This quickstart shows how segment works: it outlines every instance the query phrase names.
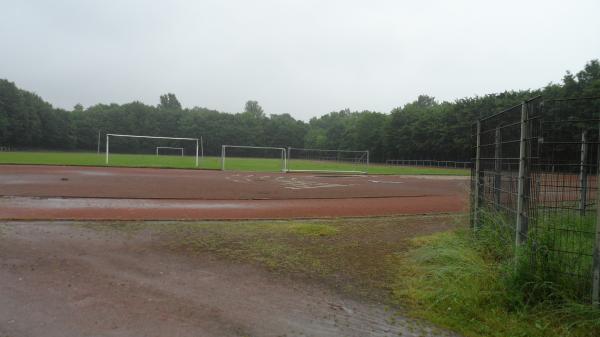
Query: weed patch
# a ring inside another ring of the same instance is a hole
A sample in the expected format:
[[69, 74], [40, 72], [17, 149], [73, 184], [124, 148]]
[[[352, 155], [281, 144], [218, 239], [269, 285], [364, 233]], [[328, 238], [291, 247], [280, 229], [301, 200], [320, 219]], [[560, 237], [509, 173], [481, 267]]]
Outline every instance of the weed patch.
[[[534, 302], [528, 301], [528, 292], [534, 284], [519, 282], [519, 270], [514, 268], [514, 260], [503, 253], [492, 249], [495, 238], [481, 239], [482, 233], [476, 239], [469, 231], [453, 231], [411, 241], [414, 248], [404, 255], [394, 283], [393, 296], [398, 303], [408, 304], [414, 315], [453, 329], [467, 336], [572, 336], [583, 337], [600, 335], [600, 312], [587, 305], [578, 304], [563, 297], [561, 301], [544, 301]], [[538, 287], [548, 285], [537, 283]]]

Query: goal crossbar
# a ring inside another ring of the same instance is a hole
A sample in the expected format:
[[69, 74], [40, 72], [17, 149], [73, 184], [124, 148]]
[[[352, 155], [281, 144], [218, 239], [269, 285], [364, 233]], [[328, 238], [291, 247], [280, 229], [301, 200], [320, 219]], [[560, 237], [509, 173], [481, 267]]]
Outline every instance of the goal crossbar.
[[270, 150], [276, 150], [281, 151], [282, 168], [282, 172], [287, 172], [287, 158], [286, 149], [282, 147], [255, 146], [239, 145], [222, 145], [221, 158], [221, 170], [225, 171], [226, 153], [227, 148], [249, 149]]
[[285, 152], [285, 148], [279, 147], [273, 147], [255, 146], [249, 146], [231, 145], [222, 145], [223, 148], [229, 148], [227, 147], [233, 148], [237, 148], [256, 149], [265, 149], [284, 150]]
[[[172, 137], [155, 136], [139, 135], [122, 134], [106, 133], [106, 148], [105, 161], [108, 166], [109, 162], [109, 157], [110, 137], [117, 137], [134, 138], [155, 139], [176, 140], [191, 141], [195, 141], [196, 145], [195, 152], [195, 166], [198, 167], [199, 165], [199, 160], [200, 138]], [[157, 149], [157, 155], [158, 153], [158, 147]], [[170, 148], [168, 147], [162, 147], [165, 148]], [[182, 151], [183, 154], [183, 148]]]
[[368, 150], [342, 150], [324, 149], [304, 148], [300, 148], [288, 147], [288, 149], [293, 150], [315, 151], [326, 152], [336, 152], [341, 153], [339, 152], [346, 153], [368, 153]]
[[158, 139], [163, 139], [178, 140], [182, 140], [199, 141], [199, 138], [190, 138], [172, 137], [152, 136], [138, 135], [118, 134], [106, 134], [107, 137], [110, 136], [126, 137], [133, 138], [137, 138]]

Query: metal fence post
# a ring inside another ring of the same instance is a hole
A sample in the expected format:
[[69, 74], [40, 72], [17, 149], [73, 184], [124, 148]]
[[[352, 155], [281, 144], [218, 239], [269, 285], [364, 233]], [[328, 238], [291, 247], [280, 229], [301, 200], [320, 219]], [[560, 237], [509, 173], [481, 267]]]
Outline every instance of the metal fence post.
[[502, 158], [501, 160], [502, 155], [501, 132], [500, 126], [495, 129], [495, 169], [494, 184], [495, 200], [494, 198], [495, 205], [495, 209], [499, 210], [501, 202], [501, 182]]
[[[600, 308], [600, 211], [597, 210], [596, 225], [596, 229], [595, 244], [593, 260], [594, 265], [593, 268], [593, 275], [592, 279], [593, 283], [592, 300], [593, 305], [597, 308]], [[600, 206], [598, 201], [597, 203], [597, 207]]]
[[587, 180], [587, 170], [586, 166], [587, 158], [588, 147], [587, 136], [587, 130], [582, 130], [581, 137], [581, 141], [580, 168], [579, 182], [580, 188], [580, 203], [579, 207], [581, 215], [585, 215], [586, 209], [588, 187]]
[[476, 127], [476, 147], [475, 170], [475, 185], [474, 198], [473, 222], [472, 226], [475, 231], [479, 226], [479, 218], [481, 195], [481, 174], [480, 167], [481, 169], [480, 161], [481, 127], [481, 123], [478, 119]]
[[282, 149], [281, 156], [282, 163], [281, 166], [281, 171], [285, 173], [286, 172], [287, 162], [286, 164], [287, 158], [286, 150], [284, 149]]
[[221, 170], [225, 170], [225, 153], [226, 149], [225, 145], [222, 146], [221, 157]]
[[[199, 165], [199, 161], [198, 157], [199, 151], [199, 141], [197, 138], [196, 143], [196, 150], [195, 154], [196, 154], [195, 162], [195, 166], [198, 167]], [[183, 149], [182, 151], [182, 156], [183, 154]]]
[[109, 136], [107, 133], [106, 138], [106, 143], [105, 145], [106, 147], [105, 162], [107, 166], [109, 162]]
[[[592, 294], [592, 302], [594, 307], [600, 308], [600, 186], [597, 186], [596, 205], [596, 223], [595, 242], [593, 255]], [[598, 151], [599, 155], [596, 162], [596, 171], [597, 169], [596, 178], [597, 184], [600, 184], [600, 143], [598, 146]], [[599, 139], [600, 137], [600, 124], [599, 126]]]
[[528, 189], [526, 188], [528, 172], [527, 171], [527, 149], [528, 123], [527, 102], [523, 102], [521, 108], [521, 120], [519, 160], [518, 187], [517, 206], [516, 232], [515, 239], [516, 245], [519, 246], [526, 242], [528, 233], [528, 220], [526, 215], [527, 199], [527, 193]]

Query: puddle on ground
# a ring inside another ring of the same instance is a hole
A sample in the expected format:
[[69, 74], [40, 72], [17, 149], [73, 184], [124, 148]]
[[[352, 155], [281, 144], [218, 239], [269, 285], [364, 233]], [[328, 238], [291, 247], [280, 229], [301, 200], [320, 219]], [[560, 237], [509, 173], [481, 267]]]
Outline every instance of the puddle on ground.
[[149, 199], [114, 199], [92, 198], [39, 198], [17, 197], [4, 197], [0, 199], [0, 206], [8, 208], [35, 208], [58, 209], [88, 208], [133, 209], [231, 209], [246, 209], [257, 208], [253, 205], [232, 202], [202, 201], [153, 200]]

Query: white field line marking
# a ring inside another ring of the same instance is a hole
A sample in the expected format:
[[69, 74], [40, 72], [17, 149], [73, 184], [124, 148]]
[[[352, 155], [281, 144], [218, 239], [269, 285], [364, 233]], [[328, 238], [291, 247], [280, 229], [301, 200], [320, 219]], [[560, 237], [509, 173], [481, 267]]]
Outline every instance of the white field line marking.
[[[345, 187], [351, 186], [354, 184], [340, 184], [326, 183], [302, 180], [296, 177], [292, 178], [280, 177], [274, 177], [275, 181], [282, 185], [283, 188], [288, 189], [296, 190], [309, 189], [328, 188]], [[226, 176], [226, 179], [233, 182], [238, 183], [246, 184], [247, 183], [261, 183], [270, 180], [271, 176], [255, 176], [254, 174], [246, 175], [235, 174], [230, 176]], [[251, 178], [256, 177], [253, 179]]]
[[369, 180], [369, 182], [376, 183], [380, 183], [397, 184], [401, 184], [405, 182], [395, 181], [383, 181], [373, 180]]
[[283, 188], [296, 190], [303, 189], [329, 188], [338, 187], [345, 187], [351, 185], [325, 183], [297, 180], [297, 178], [292, 178], [289, 180], [278, 180], [283, 186]]
[[285, 187], [283, 188], [295, 190], [308, 189], [328, 188], [337, 187], [344, 187], [348, 185], [321, 185], [319, 186], [308, 186], [290, 187]]
[[233, 178], [238, 176], [240, 175], [235, 175], [233, 176], [226, 176], [225, 179], [236, 183], [245, 183], [245, 181], [239, 180], [235, 178]]

